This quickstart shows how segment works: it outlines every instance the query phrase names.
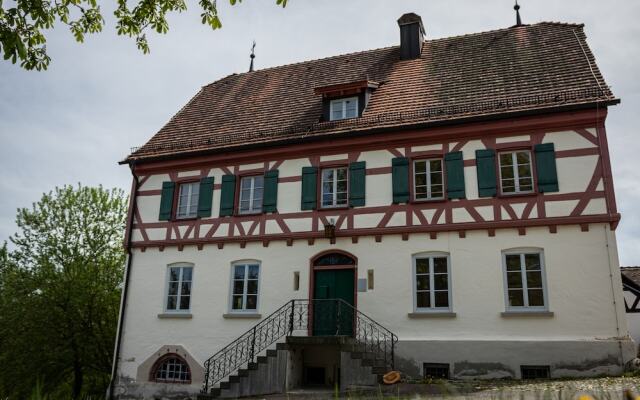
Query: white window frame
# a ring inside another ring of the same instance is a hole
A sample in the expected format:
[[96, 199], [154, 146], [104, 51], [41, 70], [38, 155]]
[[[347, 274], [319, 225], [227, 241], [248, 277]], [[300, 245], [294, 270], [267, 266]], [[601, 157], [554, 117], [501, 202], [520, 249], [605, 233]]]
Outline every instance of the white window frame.
[[[445, 252], [425, 252], [412, 255], [412, 283], [413, 309], [415, 313], [428, 313], [451, 312], [453, 308], [452, 301], [452, 290], [451, 267], [451, 258], [449, 253]], [[435, 285], [434, 275], [433, 258], [443, 257], [447, 259], [448, 307], [435, 307], [435, 293], [434, 289]], [[424, 258], [429, 258], [429, 276], [430, 307], [418, 307], [417, 304], [417, 268], [416, 270], [417, 259], [422, 259]]]
[[[238, 213], [243, 215], [250, 214], [257, 214], [263, 212], [264, 190], [264, 175], [252, 175], [248, 176], [244, 176], [240, 178], [240, 183], [238, 199]], [[260, 200], [260, 204], [258, 209], [254, 209], [253, 206], [256, 186], [255, 185], [255, 179], [261, 177], [263, 181], [262, 186], [262, 197]], [[249, 191], [249, 209], [245, 210], [242, 210], [241, 205], [243, 200], [245, 200], [242, 196], [243, 192], [243, 188], [242, 184], [244, 180], [250, 180], [251, 180]]]
[[[335, 99], [330, 101], [329, 120], [332, 121], [336, 121], [355, 118], [359, 117], [359, 100], [357, 96], [353, 97]], [[346, 117], [346, 102], [351, 101], [355, 102], [356, 114], [354, 117]], [[335, 108], [340, 103], [341, 111], [341, 118], [334, 119], [333, 117]]]
[[[339, 166], [335, 167], [328, 167], [320, 169], [320, 208], [328, 209], [335, 208], [348, 207], [349, 203], [349, 168], [346, 166]], [[324, 205], [324, 171], [328, 171], [333, 170], [334, 177], [332, 185], [332, 205]], [[346, 183], [347, 185], [345, 193], [346, 193], [346, 199], [344, 204], [337, 204], [338, 199], [337, 192], [338, 180], [337, 178], [338, 174], [337, 172], [340, 168], [345, 170]]]
[[[502, 251], [502, 266], [504, 291], [505, 310], [508, 312], [537, 312], [549, 310], [548, 295], [548, 286], [546, 280], [546, 268], [543, 249], [539, 248], [515, 248]], [[539, 254], [540, 266], [544, 306], [529, 306], [528, 290], [526, 274], [526, 266], [523, 261], [525, 254]], [[509, 290], [507, 274], [507, 266], [506, 259], [507, 255], [520, 255], [520, 268], [522, 284], [524, 306], [509, 306]]]
[[[165, 284], [163, 303], [163, 308], [165, 313], [191, 313], [193, 298], [194, 289], [193, 291], [194, 275], [195, 271], [194, 264], [181, 262], [167, 265], [166, 271]], [[180, 268], [180, 273], [178, 283], [178, 288], [176, 305], [177, 309], [168, 309], [170, 278], [170, 274], [171, 268]], [[184, 268], [191, 268], [190, 294], [189, 295], [189, 309], [179, 309], [182, 289], [183, 277]]]
[[[239, 260], [231, 263], [229, 292], [228, 303], [228, 313], [251, 314], [259, 314], [261, 292], [262, 264], [259, 260], [251, 259]], [[246, 303], [248, 284], [248, 265], [258, 265], [257, 291], [256, 296], [256, 309], [246, 309]], [[243, 283], [243, 309], [234, 309], [233, 306], [235, 266], [245, 266], [245, 273]]]
[[[185, 182], [179, 184], [178, 195], [176, 210], [176, 219], [182, 219], [197, 218], [198, 206], [199, 189], [200, 182]], [[185, 214], [180, 214], [181, 205], [182, 197], [182, 192], [185, 188], [189, 188], [186, 200], [187, 201]], [[193, 203], [191, 198], [196, 197], [195, 206], [192, 207]], [[194, 187], [198, 188], [195, 192]]]
[[[443, 158], [430, 158], [426, 159], [417, 159], [413, 161], [413, 200], [418, 202], [422, 201], [445, 200], [445, 195], [446, 189], [445, 185], [444, 162]], [[441, 163], [442, 188], [442, 196], [438, 197], [432, 197], [431, 170], [430, 161], [440, 161]], [[427, 198], [417, 199], [416, 182], [416, 163], [425, 161], [426, 169], [426, 176]]]
[[[503, 151], [498, 153], [498, 166], [500, 181], [500, 193], [505, 196], [523, 194], [533, 193], [535, 189], [534, 172], [533, 167], [532, 152], [529, 150], [514, 150], [510, 151]], [[526, 179], [526, 177], [522, 178], [519, 175], [517, 159], [517, 153], [521, 153], [523, 152], [528, 153], [529, 157], [529, 165], [531, 176], [530, 175], [531, 183], [531, 190], [520, 190], [520, 179]], [[504, 192], [503, 187], [501, 155], [505, 154], [510, 154], [512, 159], [512, 165], [514, 180], [514, 184], [515, 192]]]

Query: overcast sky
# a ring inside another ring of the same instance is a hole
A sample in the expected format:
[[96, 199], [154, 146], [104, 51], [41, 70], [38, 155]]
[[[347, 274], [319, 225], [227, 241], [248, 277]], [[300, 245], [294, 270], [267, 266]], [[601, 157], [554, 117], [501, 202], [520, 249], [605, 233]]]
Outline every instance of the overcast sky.
[[[235, 72], [244, 72], [248, 69], [251, 41], [256, 39], [256, 67], [261, 68], [397, 44], [400, 39], [396, 19], [405, 12], [415, 12], [422, 16], [429, 39], [509, 27], [516, 22], [511, 0], [335, 0], [328, 1], [290, 0], [285, 10], [277, 7], [274, 0], [246, 0], [232, 8], [227, 0], [218, 0], [224, 28], [215, 32], [200, 24], [197, 2], [187, 1], [190, 11], [170, 17], [170, 31], [166, 36], [150, 35], [151, 55], [144, 55], [136, 49], [134, 39], [116, 36], [111, 15], [116, 0], [101, 0], [107, 23], [103, 33], [87, 37], [84, 44], [76, 43], [64, 26], [48, 32], [48, 52], [54, 61], [46, 72], [27, 72], [5, 61], [0, 63], [0, 243], [16, 231], [14, 220], [17, 208], [27, 206], [58, 185], [79, 183], [129, 189], [131, 181], [128, 167], [116, 165], [135, 146], [141, 145], [166, 123], [203, 85]], [[553, 21], [585, 23], [589, 42], [607, 82], [622, 101], [621, 105], [611, 108], [607, 123], [618, 207], [623, 217], [617, 232], [621, 265], [640, 265], [639, 187], [640, 144], [636, 127], [640, 121], [640, 80], [638, 76], [640, 61], [640, 1], [618, 0], [521, 0], [523, 22]]]

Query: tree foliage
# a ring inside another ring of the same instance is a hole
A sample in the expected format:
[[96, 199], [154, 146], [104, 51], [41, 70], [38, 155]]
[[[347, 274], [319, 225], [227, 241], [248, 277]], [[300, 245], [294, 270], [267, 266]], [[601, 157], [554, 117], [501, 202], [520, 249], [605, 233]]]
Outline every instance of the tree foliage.
[[[39, 70], [46, 69], [51, 60], [47, 52], [45, 30], [52, 29], [57, 24], [66, 25], [77, 42], [83, 42], [85, 35], [101, 32], [105, 22], [100, 6], [96, 0], [0, 0], [0, 55], [15, 64], [19, 60], [22, 67], [28, 70]], [[133, 4], [125, 0], [116, 0], [116, 28], [118, 35], [124, 35], [135, 38], [137, 47], [145, 53], [149, 53], [149, 45], [145, 33], [150, 29], [158, 33], [166, 33], [169, 28], [167, 17], [171, 12], [181, 12], [187, 9], [186, 0], [139, 0]], [[215, 30], [222, 27], [216, 0], [198, 0], [201, 11], [201, 22]], [[288, 0], [276, 0], [276, 4], [285, 7]], [[232, 6], [243, 0], [229, 0]], [[11, 6], [4, 3], [8, 1]]]
[[123, 191], [79, 186], [65, 186], [45, 195], [32, 208], [19, 210], [16, 221], [20, 231], [10, 238], [15, 247], [8, 250], [6, 244], [0, 250], [0, 398], [27, 399], [35, 387], [53, 398], [79, 398], [89, 396], [103, 396], [109, 381], [125, 255], [122, 243], [125, 225], [127, 204]]

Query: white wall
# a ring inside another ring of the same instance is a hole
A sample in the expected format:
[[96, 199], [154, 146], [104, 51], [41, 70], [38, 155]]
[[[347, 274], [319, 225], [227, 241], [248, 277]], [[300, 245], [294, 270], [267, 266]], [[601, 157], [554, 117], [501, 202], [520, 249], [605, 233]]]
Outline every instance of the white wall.
[[[433, 241], [428, 235], [414, 234], [405, 242], [398, 236], [385, 236], [379, 244], [371, 237], [364, 237], [355, 245], [348, 239], [338, 239], [334, 246], [324, 239], [309, 247], [306, 240], [295, 241], [291, 248], [282, 241], [272, 241], [268, 247], [249, 242], [243, 250], [238, 244], [226, 244], [222, 250], [213, 245], [206, 245], [199, 251], [193, 246], [186, 246], [183, 251], [168, 246], [162, 253], [156, 248], [134, 251], [121, 357], [121, 374], [135, 378], [137, 366], [162, 345], [182, 345], [200, 363], [259, 321], [224, 319], [222, 315], [228, 311], [231, 265], [234, 260], [255, 259], [262, 261], [260, 311], [265, 317], [290, 299], [308, 298], [309, 259], [323, 250], [338, 249], [350, 252], [358, 258], [358, 278], [366, 278], [368, 268], [375, 272], [375, 290], [358, 294], [358, 309], [399, 335], [400, 340], [584, 340], [615, 337], [627, 335], [624, 317], [619, 321], [620, 331], [616, 329], [616, 314], [611, 299], [620, 279], [612, 285], [610, 275], [610, 261], [617, 257], [606, 252], [607, 241], [615, 250], [615, 238], [609, 231], [608, 225], [592, 224], [588, 232], [581, 232], [578, 226], [559, 226], [557, 234], [550, 234], [546, 227], [528, 229], [524, 237], [510, 229], [496, 231], [495, 237], [489, 237], [486, 231], [467, 232], [466, 238], [459, 238], [458, 233], [440, 234]], [[503, 318], [500, 313], [505, 311], [501, 257], [501, 250], [517, 247], [538, 247], [544, 249], [549, 308], [554, 317]], [[411, 319], [407, 316], [412, 310], [411, 255], [426, 251], [443, 251], [451, 254], [452, 305], [456, 318]], [[160, 319], [157, 314], [162, 313], [167, 265], [175, 262], [189, 262], [194, 264], [192, 319]], [[300, 271], [300, 291], [293, 291], [293, 271]]]

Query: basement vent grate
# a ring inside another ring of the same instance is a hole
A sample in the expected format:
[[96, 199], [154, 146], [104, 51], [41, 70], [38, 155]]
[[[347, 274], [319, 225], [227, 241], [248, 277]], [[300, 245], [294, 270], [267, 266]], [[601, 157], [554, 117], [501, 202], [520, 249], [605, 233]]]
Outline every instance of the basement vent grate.
[[423, 376], [425, 379], [432, 378], [445, 379], [449, 379], [449, 364], [441, 363], [423, 363]]
[[525, 380], [544, 379], [550, 379], [550, 366], [531, 366], [521, 365], [521, 378]]

